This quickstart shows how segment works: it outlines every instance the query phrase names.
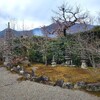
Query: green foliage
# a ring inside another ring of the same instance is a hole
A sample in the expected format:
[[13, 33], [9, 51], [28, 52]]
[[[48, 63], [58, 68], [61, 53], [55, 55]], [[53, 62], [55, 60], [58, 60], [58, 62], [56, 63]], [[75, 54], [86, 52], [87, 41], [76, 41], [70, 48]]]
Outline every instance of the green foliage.
[[13, 53], [17, 55], [22, 55], [22, 49], [18, 47], [16, 47], [15, 49], [14, 47]]
[[93, 29], [93, 31], [99, 31], [100, 33], [100, 26], [95, 26]]
[[42, 63], [42, 55], [39, 51], [31, 50], [30, 49], [29, 60], [32, 62], [38, 62]]
[[[79, 41], [76, 40], [77, 36], [77, 35], [81, 34], [79, 35], [81, 36], [83, 40], [82, 41], [87, 38], [87, 36], [91, 35], [89, 30], [88, 32], [82, 33], [79, 33], [75, 35], [69, 34], [66, 35], [66, 37], [52, 38], [43, 37], [37, 36], [33, 36], [32, 38], [28, 39], [29, 38], [23, 39], [21, 41], [17, 38], [18, 39], [14, 40], [14, 44], [18, 45], [16, 46], [18, 47], [15, 47], [13, 51], [16, 55], [21, 56], [19, 55], [28, 56], [29, 60], [32, 62], [36, 62], [43, 63], [48, 62], [46, 63], [51, 64], [53, 58], [54, 56], [54, 60], [59, 64], [60, 64], [65, 62], [65, 58], [66, 54], [72, 59], [74, 65], [80, 66], [81, 62], [80, 59], [81, 61], [81, 53], [83, 48], [81, 48], [81, 46], [82, 45], [82, 46], [88, 51], [84, 53], [86, 54], [90, 54], [91, 49], [85, 48], [85, 44], [83, 42]], [[94, 33], [98, 33], [99, 35], [100, 31], [100, 27], [96, 27], [92, 30], [94, 30]], [[95, 41], [93, 42], [92, 38], [90, 38], [88, 42], [90, 43], [94, 43]], [[99, 58], [95, 56], [96, 61], [99, 62], [100, 60], [98, 60]], [[81, 45], [80, 46], [80, 42], [81, 44]]]
[[[75, 62], [79, 61], [75, 59], [77, 59], [76, 54], [72, 53], [71, 51], [75, 41], [73, 40], [72, 39], [72, 35], [67, 35], [66, 37], [62, 37], [55, 39], [46, 39], [46, 37], [33, 36], [31, 40], [33, 41], [30, 42], [31, 46], [30, 48], [27, 48], [27, 45], [25, 48], [25, 45], [23, 47], [23, 43], [24, 44], [28, 44], [27, 42], [31, 41], [27, 39], [27, 41], [23, 40], [21, 43], [20, 39], [16, 38], [18, 39], [14, 40], [14, 44], [18, 45], [13, 49], [13, 53], [19, 56], [21, 55], [24, 56], [28, 56], [29, 60], [32, 62], [41, 62], [41, 63], [45, 62], [46, 58], [47, 59], [47, 63], [50, 64], [51, 64], [53, 56], [54, 56], [55, 61], [59, 64], [64, 63], [65, 61], [65, 55], [66, 49], [69, 50], [70, 56], [71, 54], [72, 60], [73, 58]], [[28, 50], [28, 55], [27, 53]]]

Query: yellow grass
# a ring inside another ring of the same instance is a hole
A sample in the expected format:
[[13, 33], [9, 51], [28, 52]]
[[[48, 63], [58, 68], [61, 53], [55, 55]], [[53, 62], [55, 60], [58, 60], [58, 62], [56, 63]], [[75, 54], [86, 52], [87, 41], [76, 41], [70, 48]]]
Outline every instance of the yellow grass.
[[49, 77], [52, 82], [53, 80], [53, 82], [57, 80], [58, 79], [62, 79], [66, 82], [76, 82], [80, 81], [91, 82], [100, 82], [100, 71], [99, 67], [97, 70], [97, 68], [95, 69], [91, 68], [85, 69], [70, 67], [59, 66], [55, 67], [51, 67], [51, 65], [47, 66], [46, 66], [42, 64], [34, 64], [30, 67], [27, 67], [26, 70], [31, 71], [32, 68], [37, 67], [37, 70], [35, 72], [37, 76], [39, 76], [44, 75]]

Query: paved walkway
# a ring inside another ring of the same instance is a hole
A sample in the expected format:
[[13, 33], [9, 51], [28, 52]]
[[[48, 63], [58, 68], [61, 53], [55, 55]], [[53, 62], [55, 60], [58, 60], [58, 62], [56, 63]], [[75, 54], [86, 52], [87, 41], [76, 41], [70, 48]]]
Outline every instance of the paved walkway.
[[0, 68], [0, 100], [100, 100], [100, 98], [83, 92], [81, 91], [76, 91], [65, 89], [63, 89], [59, 87], [55, 87], [41, 84], [33, 82], [27, 81], [20, 82], [20, 83], [15, 80], [19, 77], [17, 74], [12, 74], [4, 68]]

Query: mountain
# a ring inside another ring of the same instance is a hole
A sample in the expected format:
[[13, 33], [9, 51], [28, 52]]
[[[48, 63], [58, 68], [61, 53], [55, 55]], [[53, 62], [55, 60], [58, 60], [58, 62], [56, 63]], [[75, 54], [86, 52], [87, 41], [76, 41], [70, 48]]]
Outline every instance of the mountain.
[[[89, 30], [91, 30], [94, 26], [89, 24], [85, 25], [86, 24], [81, 24], [77, 23], [71, 27], [67, 30], [66, 31], [67, 33], [71, 33], [71, 34], [75, 33], [82, 32]], [[60, 26], [56, 23], [54, 23], [48, 26], [46, 26], [46, 28], [48, 31], [52, 31], [58, 28]]]
[[[5, 29], [4, 30], [0, 32], [0, 37], [3, 38], [6, 34], [7, 29], [8, 30], [7, 28]], [[19, 33], [15, 30], [11, 29], [9, 29], [9, 30], [12, 34], [13, 32], [15, 36]]]
[[86, 24], [79, 24], [77, 23], [71, 27], [67, 30], [67, 33], [71, 33], [74, 34], [72, 33], [84, 32], [90, 30], [94, 28], [94, 26], [89, 24], [85, 25]]
[[[19, 31], [11, 29], [10, 30], [14, 35], [14, 36], [18, 37], [23, 35], [30, 36], [36, 35], [37, 36], [43, 36], [44, 35], [43, 30], [43, 28], [34, 28], [36, 29], [29, 30]], [[87, 26], [83, 24], [79, 24], [77, 23], [71, 27], [67, 30], [65, 31], [68, 33], [75, 34], [73, 33], [88, 31], [86, 30], [91, 30], [94, 26], [93, 25], [89, 25], [89, 23]], [[44, 30], [49, 33], [53, 33], [53, 32], [56, 34], [49, 34], [49, 37], [56, 37], [57, 36], [56, 32], [53, 31], [55, 30], [60, 26], [56, 23], [53, 23], [51, 24], [47, 26], [46, 25]], [[5, 35], [7, 28], [5, 29], [4, 30], [0, 32], [0, 36], [2, 39]]]
[[[15, 37], [19, 37], [23, 35], [30, 36], [32, 36], [33, 35], [31, 30], [27, 31], [28, 30], [24, 31], [17, 31], [10, 28], [9, 31], [9, 32], [15, 36]], [[0, 38], [4, 38], [4, 36], [5, 36], [8, 29], [7, 27], [5, 30], [4, 28], [4, 30], [0, 32]]]
[[36, 28], [32, 30], [31, 30], [33, 35], [42, 36], [43, 36], [43, 33], [41, 28]]
[[[71, 27], [67, 30], [66, 31], [67, 33], [74, 34], [75, 33], [87, 31], [92, 29], [93, 27], [94, 29], [94, 26], [89, 24], [88, 25], [80, 24], [77, 23]], [[46, 26], [45, 27], [45, 31], [47, 31], [49, 33], [53, 33], [55, 29], [56, 30], [59, 26], [57, 23], [53, 23], [53, 24]], [[33, 31], [33, 35], [37, 35], [42, 36], [44, 35], [42, 30], [44, 29], [41, 28], [36, 28], [31, 31]], [[52, 37], [57, 36], [53, 34], [49, 34], [50, 37], [54, 36]], [[54, 33], [56, 34], [56, 32]]]

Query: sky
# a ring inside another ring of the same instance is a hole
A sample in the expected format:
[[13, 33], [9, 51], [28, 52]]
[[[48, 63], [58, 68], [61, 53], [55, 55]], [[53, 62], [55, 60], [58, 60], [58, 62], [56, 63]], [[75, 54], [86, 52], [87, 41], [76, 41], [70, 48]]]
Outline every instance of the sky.
[[40, 27], [44, 25], [48, 25], [52, 23], [51, 17], [55, 15], [54, 14], [53, 10], [56, 11], [57, 11], [58, 7], [62, 5], [62, 4], [67, 2], [70, 5], [75, 7], [76, 6], [80, 6], [80, 8], [84, 10], [88, 10], [89, 11], [92, 16], [93, 14], [93, 16], [98, 14], [99, 11], [100, 13], [100, 0], [0, 0], [0, 31], [6, 28], [7, 26], [7, 22], [11, 22], [11, 28], [18, 30], [24, 30], [22, 29], [28, 30], [38, 27]]

